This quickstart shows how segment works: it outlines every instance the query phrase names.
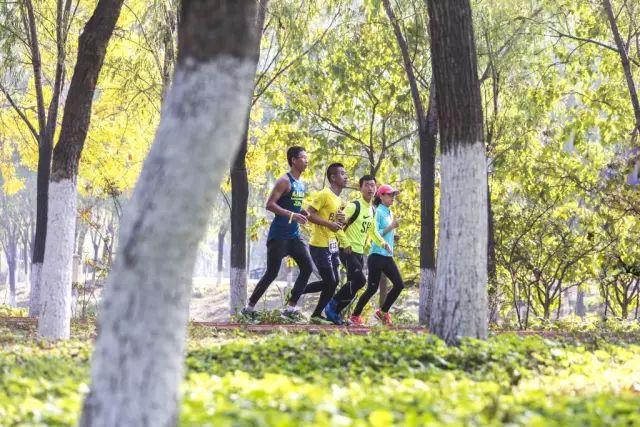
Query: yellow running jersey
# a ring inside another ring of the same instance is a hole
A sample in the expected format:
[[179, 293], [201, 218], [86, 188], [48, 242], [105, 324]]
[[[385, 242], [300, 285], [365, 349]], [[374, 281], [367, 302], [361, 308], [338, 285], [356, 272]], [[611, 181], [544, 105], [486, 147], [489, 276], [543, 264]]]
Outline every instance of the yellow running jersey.
[[[342, 199], [338, 196], [329, 188], [325, 188], [313, 196], [310, 206], [315, 209], [320, 217], [331, 222], [336, 222], [336, 214], [340, 211], [342, 203]], [[314, 224], [309, 242], [311, 246], [330, 248], [332, 242], [337, 243], [342, 247], [347, 247], [345, 232], [341, 230], [334, 232], [330, 229], [324, 226]]]

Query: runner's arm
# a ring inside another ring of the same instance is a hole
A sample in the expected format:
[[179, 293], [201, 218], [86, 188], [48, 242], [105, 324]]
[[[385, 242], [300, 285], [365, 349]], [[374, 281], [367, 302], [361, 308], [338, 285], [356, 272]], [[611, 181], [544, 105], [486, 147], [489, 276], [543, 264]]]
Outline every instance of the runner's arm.
[[277, 181], [270, 194], [267, 200], [265, 208], [276, 215], [288, 217], [290, 216], [291, 212], [279, 206], [277, 202], [286, 192], [290, 190], [290, 182], [282, 176]]
[[333, 231], [340, 230], [340, 226], [338, 223], [329, 221], [323, 218], [318, 215], [318, 210], [312, 206], [307, 206], [307, 210], [309, 213], [308, 219], [311, 223], [322, 226], [328, 228]]
[[283, 208], [276, 203], [286, 192], [290, 191], [291, 187], [289, 180], [282, 176], [276, 183], [267, 200], [265, 208], [269, 211], [274, 213], [275, 215], [282, 216], [289, 218], [303, 224], [306, 223], [306, 218], [302, 215]]

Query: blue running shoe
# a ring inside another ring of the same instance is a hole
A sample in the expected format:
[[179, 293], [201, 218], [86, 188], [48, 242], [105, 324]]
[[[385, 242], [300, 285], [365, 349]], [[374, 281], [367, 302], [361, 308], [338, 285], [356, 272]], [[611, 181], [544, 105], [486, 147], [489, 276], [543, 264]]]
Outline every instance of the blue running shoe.
[[324, 310], [327, 319], [331, 321], [333, 323], [337, 325], [341, 325], [345, 323], [344, 322], [341, 318], [339, 314], [336, 310], [337, 306], [337, 303], [333, 298], [327, 305]]

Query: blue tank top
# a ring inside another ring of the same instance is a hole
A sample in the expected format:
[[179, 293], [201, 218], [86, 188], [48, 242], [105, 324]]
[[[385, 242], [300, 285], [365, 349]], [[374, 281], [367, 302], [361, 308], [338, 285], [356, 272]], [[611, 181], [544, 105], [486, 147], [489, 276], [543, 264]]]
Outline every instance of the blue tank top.
[[[291, 187], [290, 191], [282, 195], [277, 201], [277, 205], [284, 209], [291, 211], [295, 213], [300, 213], [302, 209], [303, 200], [306, 194], [306, 189], [304, 183], [295, 179], [290, 173], [287, 173]], [[284, 216], [276, 215], [273, 220], [270, 227], [267, 240], [277, 239], [278, 240], [288, 240], [300, 237], [299, 225], [296, 221], [289, 222], [289, 218]]]

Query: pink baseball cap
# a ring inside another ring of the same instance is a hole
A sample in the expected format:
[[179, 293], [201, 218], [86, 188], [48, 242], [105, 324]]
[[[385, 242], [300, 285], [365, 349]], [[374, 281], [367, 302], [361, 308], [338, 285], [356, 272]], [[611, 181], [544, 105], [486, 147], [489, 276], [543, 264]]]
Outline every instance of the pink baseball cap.
[[400, 191], [387, 184], [382, 184], [377, 190], [376, 195], [379, 196], [385, 194], [396, 194]]

